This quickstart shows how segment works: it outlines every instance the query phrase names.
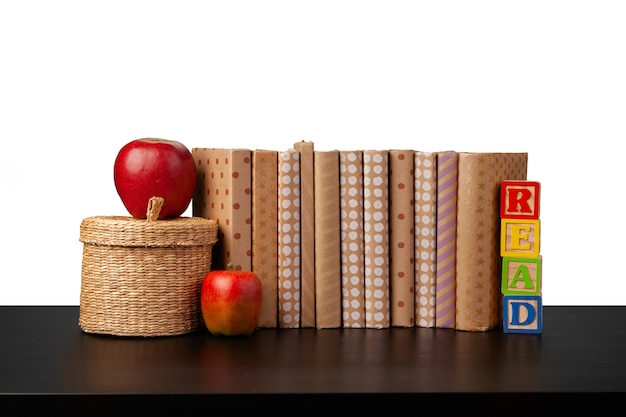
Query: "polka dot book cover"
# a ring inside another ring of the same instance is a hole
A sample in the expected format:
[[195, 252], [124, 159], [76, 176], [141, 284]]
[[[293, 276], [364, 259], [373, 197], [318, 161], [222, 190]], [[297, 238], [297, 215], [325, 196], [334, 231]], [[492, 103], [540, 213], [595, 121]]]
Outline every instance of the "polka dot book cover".
[[389, 154], [388, 150], [363, 150], [364, 199], [364, 232], [365, 250], [364, 254], [365, 262], [365, 324], [367, 328], [388, 328], [391, 324], [390, 311], [389, 240], [388, 163]]
[[412, 150], [403, 150], [395, 149], [389, 151], [389, 169], [388, 173], [389, 189], [389, 240], [390, 262], [390, 305], [391, 325], [395, 327], [413, 327], [415, 323], [415, 299], [414, 295], [415, 285], [414, 274], [415, 234], [414, 175], [414, 156]]
[[251, 151], [247, 149], [193, 148], [192, 153], [197, 165], [197, 183], [192, 206], [193, 216], [214, 219], [218, 224], [218, 241], [214, 248], [212, 264], [212, 269], [224, 269], [230, 262], [236, 270], [251, 270], [251, 239], [252, 233], [251, 226]]
[[341, 150], [339, 154], [340, 162], [339, 168], [340, 178], [340, 219], [341, 255], [342, 325], [346, 328], [365, 328], [365, 315], [364, 294], [365, 290], [364, 277], [364, 246], [363, 223], [363, 152], [359, 150]]
[[280, 151], [278, 157], [278, 273], [278, 298], [279, 328], [301, 328], [301, 222], [300, 153], [292, 148], [284, 151]]
[[414, 221], [415, 233], [415, 256], [414, 261], [415, 277], [415, 325], [421, 327], [435, 327], [436, 279], [436, 254], [437, 212], [436, 208], [437, 196], [437, 152], [414, 151], [414, 189], [415, 217]]

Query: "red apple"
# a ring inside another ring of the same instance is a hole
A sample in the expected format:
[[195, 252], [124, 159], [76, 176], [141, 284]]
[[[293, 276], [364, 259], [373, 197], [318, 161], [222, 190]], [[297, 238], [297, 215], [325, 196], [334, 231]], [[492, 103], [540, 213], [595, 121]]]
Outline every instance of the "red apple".
[[192, 199], [196, 184], [196, 168], [194, 159], [188, 148], [178, 141], [155, 138], [144, 138], [131, 141], [121, 148], [115, 160], [114, 167], [114, 181], [116, 189], [124, 205], [130, 214], [136, 218], [146, 218], [148, 203], [151, 197], [160, 197], [164, 200], [158, 218], [169, 218], [178, 217], [183, 214], [188, 207]]
[[205, 325], [211, 334], [229, 336], [248, 336], [252, 334], [257, 326], [263, 298], [262, 284], [259, 278], [254, 272], [246, 271], [237, 271], [229, 269], [226, 270], [217, 270], [208, 272], [203, 279], [201, 291], [201, 309]]

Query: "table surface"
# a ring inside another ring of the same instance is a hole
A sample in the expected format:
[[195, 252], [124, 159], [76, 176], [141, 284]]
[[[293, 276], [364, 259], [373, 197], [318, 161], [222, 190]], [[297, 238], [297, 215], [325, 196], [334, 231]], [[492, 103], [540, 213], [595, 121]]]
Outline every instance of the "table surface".
[[573, 406], [607, 404], [609, 394], [626, 394], [626, 306], [543, 306], [543, 334], [507, 334], [498, 329], [487, 332], [468, 332], [435, 328], [343, 329], [257, 329], [251, 337], [216, 337], [204, 331], [178, 336], [147, 338], [128, 338], [84, 333], [78, 326], [79, 306], [0, 306], [0, 399], [27, 408], [31, 399], [46, 400], [49, 406], [56, 404], [86, 406], [101, 398], [113, 399], [137, 406], [144, 404], [190, 404], [192, 398], [225, 403], [232, 407], [252, 406], [257, 401], [280, 398], [283, 403], [296, 394], [300, 405], [306, 404], [303, 399], [310, 399], [310, 406], [326, 406], [326, 402], [346, 398], [366, 409], [384, 397], [389, 404], [431, 400], [443, 405], [446, 396], [465, 406], [478, 399], [492, 403], [500, 394], [499, 406], [528, 401], [540, 404], [550, 396]]

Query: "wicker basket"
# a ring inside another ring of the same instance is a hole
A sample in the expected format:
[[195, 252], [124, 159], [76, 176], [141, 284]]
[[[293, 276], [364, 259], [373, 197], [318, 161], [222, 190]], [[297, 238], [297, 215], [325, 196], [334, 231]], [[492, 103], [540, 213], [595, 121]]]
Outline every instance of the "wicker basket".
[[150, 221], [126, 217], [112, 217], [96, 216], [83, 219], [80, 226], [80, 240], [83, 244], [82, 275], [80, 298], [79, 325], [84, 332], [122, 336], [168, 336], [189, 333], [199, 329], [203, 324], [200, 307], [200, 291], [203, 278], [210, 269], [212, 249], [217, 240], [218, 227], [215, 220], [193, 217], [181, 217], [173, 219]]

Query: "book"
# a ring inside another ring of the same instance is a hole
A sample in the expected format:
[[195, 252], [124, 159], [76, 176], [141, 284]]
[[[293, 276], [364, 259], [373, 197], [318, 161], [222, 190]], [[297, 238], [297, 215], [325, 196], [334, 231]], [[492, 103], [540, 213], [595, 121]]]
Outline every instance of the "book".
[[415, 245], [415, 325], [419, 327], [435, 327], [436, 285], [436, 244], [437, 222], [436, 214], [437, 190], [437, 152], [414, 151], [414, 158]]
[[300, 328], [301, 247], [300, 242], [300, 177], [299, 152], [293, 149], [279, 151], [278, 166], [278, 314], [278, 324], [280, 328]]
[[479, 153], [461, 152], [458, 156], [458, 194], [456, 260], [456, 329], [467, 331], [485, 331], [493, 329], [502, 324], [501, 264], [500, 249], [500, 186], [502, 180], [526, 180], [528, 157], [528, 153]]
[[314, 151], [315, 173], [314, 177], [315, 193], [315, 271], [316, 328], [336, 328], [341, 327], [341, 246], [340, 229], [341, 225], [340, 212], [339, 153], [335, 150], [330, 151]]
[[414, 155], [412, 150], [402, 150], [395, 149], [389, 150], [388, 161], [389, 225], [390, 307], [391, 327], [413, 327], [415, 323], [415, 268], [414, 264], [415, 248], [415, 228], [414, 179]]
[[314, 144], [310, 141], [301, 141], [294, 144], [294, 149], [300, 153], [300, 167], [301, 227], [300, 231], [301, 235], [301, 272], [300, 327], [315, 327], [316, 323], [315, 273], [315, 214], [314, 167]]
[[215, 220], [218, 225], [218, 240], [213, 248], [211, 269], [225, 269], [230, 263], [235, 270], [251, 270], [252, 235], [251, 208], [252, 181], [251, 170], [251, 150], [247, 149], [209, 148], [192, 148], [192, 154], [196, 162], [198, 177], [192, 205], [192, 215]]
[[274, 328], [278, 327], [278, 193], [278, 152], [274, 150], [252, 150], [252, 269], [260, 278], [263, 288], [263, 301], [258, 321], [258, 327], [265, 328]]
[[456, 324], [456, 269], [457, 197], [458, 175], [458, 153], [454, 151], [437, 152], [437, 185], [436, 214], [437, 223], [436, 242], [436, 284], [435, 317], [436, 327], [445, 328], [454, 328]]
[[367, 328], [386, 328], [390, 326], [389, 286], [390, 282], [389, 269], [389, 230], [388, 207], [388, 150], [363, 150], [364, 216], [365, 304], [365, 324]]
[[340, 228], [341, 248], [341, 283], [342, 305], [342, 326], [346, 328], [365, 328], [365, 320], [364, 248], [363, 219], [363, 153], [359, 150], [339, 150], [339, 160], [341, 224]]

